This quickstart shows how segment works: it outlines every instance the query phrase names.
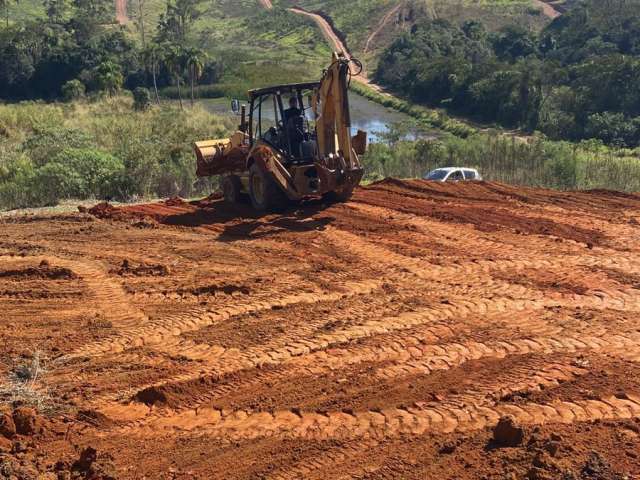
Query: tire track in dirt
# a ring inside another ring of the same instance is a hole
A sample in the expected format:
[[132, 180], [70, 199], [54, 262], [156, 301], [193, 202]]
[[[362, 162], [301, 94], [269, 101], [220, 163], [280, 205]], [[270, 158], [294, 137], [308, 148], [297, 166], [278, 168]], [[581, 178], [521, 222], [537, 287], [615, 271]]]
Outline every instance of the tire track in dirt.
[[[147, 323], [148, 319], [143, 312], [132, 305], [126, 293], [120, 284], [110, 278], [103, 267], [95, 263], [84, 260], [70, 259], [52, 256], [33, 256], [27, 258], [37, 263], [45, 261], [53, 265], [57, 265], [67, 268], [79, 276], [93, 296], [92, 303], [87, 305], [87, 308], [93, 308], [99, 311], [115, 328], [124, 329]], [[0, 261], [4, 258], [13, 260], [13, 257], [0, 257]]]
[[[203, 375], [212, 375], [222, 378], [226, 375], [243, 369], [260, 368], [267, 366], [283, 366], [281, 370], [263, 372], [258, 371], [252, 379], [232, 382], [221, 387], [213, 385], [207, 388], [208, 392], [187, 403], [186, 408], [191, 408], [242, 388], [281, 381], [296, 375], [315, 376], [325, 374], [330, 371], [340, 371], [356, 364], [394, 362], [394, 365], [377, 369], [373, 374], [382, 380], [394, 380], [414, 375], [426, 375], [460, 366], [469, 361], [490, 358], [505, 358], [511, 355], [523, 355], [533, 353], [553, 354], [584, 351], [604, 353], [622, 348], [638, 350], [635, 344], [640, 338], [638, 334], [612, 337], [604, 326], [593, 327], [587, 324], [578, 335], [568, 335], [562, 327], [544, 324], [544, 322], [527, 320], [526, 302], [514, 301], [512, 305], [523, 306], [520, 317], [513, 318], [513, 311], [501, 308], [497, 310], [507, 317], [511, 327], [516, 327], [526, 334], [514, 339], [497, 342], [460, 341], [449, 343], [441, 343], [446, 339], [459, 335], [464, 332], [471, 333], [473, 327], [482, 327], [483, 322], [461, 323], [464, 316], [458, 316], [455, 311], [448, 311], [450, 318], [456, 320], [454, 324], [444, 322], [429, 324], [437, 315], [421, 316], [420, 312], [412, 312], [395, 317], [397, 329], [408, 329], [417, 325], [417, 329], [393, 333], [389, 319], [373, 322], [364, 327], [372, 328], [367, 336], [366, 329], [360, 330], [360, 338], [373, 337], [379, 334], [386, 334], [383, 342], [378, 344], [338, 348], [335, 344], [350, 343], [355, 339], [344, 340], [342, 332], [323, 338], [322, 342], [316, 343], [317, 350], [309, 350], [309, 341], [300, 342], [306, 348], [303, 352], [285, 349], [258, 357], [260, 361], [239, 362], [235, 359], [220, 358], [217, 365], [199, 369], [197, 375], [188, 373], [147, 387], [154, 388], [195, 381]], [[488, 325], [495, 323], [494, 312], [484, 312], [484, 322]], [[545, 306], [543, 302], [536, 305], [541, 308]]]
[[[394, 252], [388, 249], [349, 232], [333, 227], [327, 227], [324, 233], [341, 247], [373, 265], [400, 268], [409, 274], [424, 280], [431, 280], [441, 282], [457, 283], [462, 278], [469, 281], [477, 281], [479, 275], [489, 275], [494, 271], [520, 271], [534, 269], [545, 269], [552, 270], [558, 267], [558, 260], [552, 258], [548, 255], [544, 255], [534, 258], [530, 255], [526, 257], [520, 256], [521, 260], [504, 259], [496, 260], [480, 260], [472, 262], [464, 262], [459, 265], [443, 266], [432, 263], [422, 258], [409, 257]], [[640, 262], [625, 255], [618, 253], [618, 255], [608, 255], [603, 257], [584, 255], [576, 258], [568, 257], [562, 257], [562, 267], [602, 267], [615, 268], [628, 272], [634, 272], [640, 270]], [[603, 291], [597, 294], [603, 297], [611, 296], [611, 292]]]
[[118, 353], [123, 352], [130, 348], [159, 344], [183, 333], [197, 330], [221, 322], [238, 315], [245, 315], [249, 313], [303, 303], [314, 304], [323, 301], [335, 301], [342, 298], [346, 295], [357, 295], [374, 290], [382, 285], [377, 279], [368, 281], [347, 283], [341, 286], [342, 292], [326, 293], [320, 292], [308, 293], [308, 292], [278, 297], [275, 294], [273, 300], [250, 301], [240, 305], [233, 305], [214, 310], [202, 307], [198, 308], [192, 308], [180, 314], [171, 315], [148, 322], [142, 328], [135, 328], [120, 332], [117, 337], [85, 346], [67, 357], [72, 358]]
[[208, 408], [183, 412], [174, 417], [161, 418], [144, 427], [121, 430], [121, 434], [148, 437], [161, 436], [167, 433], [193, 435], [205, 435], [209, 438], [218, 438], [229, 442], [267, 438], [279, 438], [313, 440], [346, 440], [358, 438], [384, 439], [402, 435], [421, 436], [428, 433], [445, 434], [456, 432], [469, 432], [494, 427], [502, 416], [511, 414], [521, 425], [539, 425], [553, 423], [569, 423], [619, 419], [640, 418], [640, 396], [626, 393], [625, 398], [607, 397], [594, 400], [558, 401], [547, 404], [526, 403], [517, 405], [503, 404], [492, 406], [471, 405], [461, 408], [447, 406], [429, 407], [387, 408], [378, 411], [304, 412], [298, 410], [270, 412], [225, 411]]
[[[497, 378], [488, 385], [479, 386], [472, 391], [443, 400], [439, 405], [451, 408], [464, 409], [468, 406], [488, 406], [495, 407], [500, 399], [508, 395], [519, 394], [557, 387], [561, 382], [571, 380], [586, 374], [588, 370], [559, 363], [544, 366], [526, 365]], [[312, 459], [305, 459], [292, 467], [275, 472], [268, 477], [279, 480], [293, 480], [301, 478], [310, 478], [312, 473], [326, 472], [330, 467], [333, 471], [337, 471], [336, 466], [344, 462], [353, 461], [359, 455], [380, 445], [382, 440], [369, 439], [347, 444], [328, 451], [321, 457], [316, 457]], [[429, 401], [413, 405], [419, 408], [429, 407]]]

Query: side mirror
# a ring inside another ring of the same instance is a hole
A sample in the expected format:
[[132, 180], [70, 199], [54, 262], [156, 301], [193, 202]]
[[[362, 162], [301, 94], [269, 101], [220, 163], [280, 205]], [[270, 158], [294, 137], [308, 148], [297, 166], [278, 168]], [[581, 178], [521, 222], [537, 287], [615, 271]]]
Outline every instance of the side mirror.
[[238, 114], [240, 111], [240, 101], [237, 99], [233, 99], [231, 103], [231, 108], [233, 112], [233, 113]]

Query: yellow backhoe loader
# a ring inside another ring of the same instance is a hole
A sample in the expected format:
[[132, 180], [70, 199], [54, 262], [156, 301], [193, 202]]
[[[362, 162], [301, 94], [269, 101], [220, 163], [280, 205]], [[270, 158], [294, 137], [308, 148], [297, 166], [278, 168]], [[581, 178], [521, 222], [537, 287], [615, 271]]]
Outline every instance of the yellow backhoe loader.
[[319, 196], [330, 202], [346, 202], [362, 179], [363, 171], [358, 156], [365, 153], [367, 133], [360, 131], [352, 138], [348, 93], [348, 86], [353, 68], [362, 70], [358, 60], [349, 59], [342, 55], [334, 52], [331, 65], [324, 72], [320, 81], [276, 86], [249, 91], [249, 110], [247, 119], [247, 107], [236, 101], [232, 103], [233, 110], [241, 115], [240, 129], [228, 139], [210, 140], [195, 143], [197, 173], [200, 177], [222, 175], [222, 188], [225, 201], [235, 203], [248, 196], [257, 211], [270, 211], [285, 207], [288, 203]]

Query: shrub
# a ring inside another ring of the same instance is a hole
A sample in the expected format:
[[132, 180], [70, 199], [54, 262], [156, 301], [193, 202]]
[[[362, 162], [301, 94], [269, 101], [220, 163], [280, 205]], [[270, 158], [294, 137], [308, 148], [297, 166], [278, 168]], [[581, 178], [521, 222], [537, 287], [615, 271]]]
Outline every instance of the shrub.
[[36, 166], [41, 166], [45, 164], [60, 153], [64, 148], [89, 148], [95, 145], [93, 139], [87, 132], [73, 128], [59, 127], [38, 129], [22, 144], [22, 149]]
[[76, 79], [65, 82], [62, 86], [61, 91], [64, 101], [69, 102], [82, 98], [85, 94], [85, 85], [79, 80]]
[[134, 105], [134, 109], [138, 111], [144, 111], [148, 109], [151, 105], [151, 97], [150, 93], [148, 89], [143, 87], [138, 87], [133, 91]]
[[69, 166], [56, 162], [51, 162], [38, 169], [30, 179], [28, 189], [31, 199], [29, 203], [32, 206], [55, 206], [61, 199], [73, 197], [78, 197], [83, 187], [83, 180], [75, 170]]
[[119, 196], [118, 185], [124, 171], [124, 165], [121, 160], [108, 153], [95, 149], [65, 148], [51, 161], [73, 171], [80, 180], [72, 191], [64, 192], [67, 196], [78, 198], [103, 198]]

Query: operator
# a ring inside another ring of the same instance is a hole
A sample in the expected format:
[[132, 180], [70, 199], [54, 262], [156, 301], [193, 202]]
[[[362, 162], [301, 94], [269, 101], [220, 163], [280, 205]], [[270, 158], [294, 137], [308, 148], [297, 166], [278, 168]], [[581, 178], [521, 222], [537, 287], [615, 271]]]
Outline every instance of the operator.
[[302, 111], [298, 107], [298, 99], [293, 95], [289, 100], [289, 106], [290, 108], [284, 111], [284, 122], [287, 135], [289, 142], [291, 155], [295, 157], [301, 157], [301, 144], [304, 139], [303, 136], [304, 123]]
[[290, 108], [284, 111], [284, 122], [286, 126], [291, 118], [300, 117], [302, 116], [302, 111], [298, 107], [298, 101], [296, 97], [292, 96], [289, 100], [289, 106]]

